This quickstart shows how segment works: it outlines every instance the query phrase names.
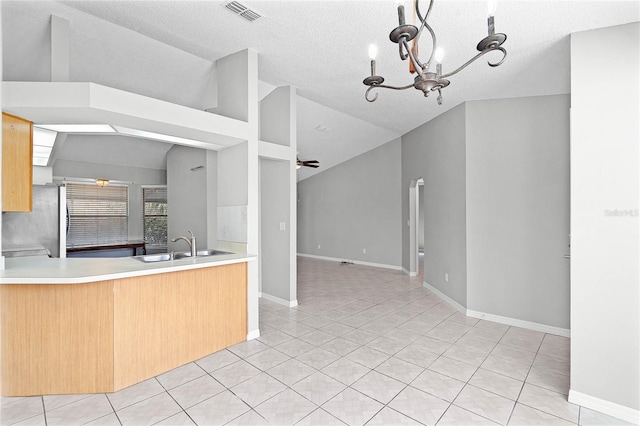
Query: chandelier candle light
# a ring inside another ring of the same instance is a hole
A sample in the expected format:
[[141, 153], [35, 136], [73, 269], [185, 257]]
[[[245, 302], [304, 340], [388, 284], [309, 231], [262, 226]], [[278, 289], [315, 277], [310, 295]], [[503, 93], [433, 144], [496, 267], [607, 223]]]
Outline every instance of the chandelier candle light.
[[[456, 74], [485, 54], [496, 50], [502, 52], [503, 56], [499, 62], [488, 62], [489, 66], [496, 67], [502, 64], [506, 58], [507, 52], [502, 46], [507, 37], [504, 33], [495, 33], [494, 17], [496, 5], [495, 0], [490, 0], [488, 4], [488, 36], [482, 39], [477, 46], [479, 53], [454, 71], [446, 74], [442, 74], [442, 62], [444, 51], [437, 45], [435, 32], [427, 22], [433, 6], [434, 0], [430, 0], [426, 15], [422, 16], [419, 7], [419, 0], [414, 0], [415, 13], [420, 22], [420, 28], [405, 23], [404, 5], [399, 0], [397, 9], [399, 25], [389, 35], [390, 40], [399, 45], [399, 53], [401, 60], [409, 59], [417, 74], [412, 84], [397, 87], [383, 84], [384, 77], [376, 75], [376, 61], [377, 47], [372, 44], [369, 48], [369, 56], [371, 60], [371, 75], [363, 80], [363, 83], [370, 87], [366, 90], [365, 97], [367, 101], [373, 102], [377, 99], [378, 93], [371, 99], [369, 95], [370, 91], [376, 88], [384, 88], [398, 90], [404, 90], [412, 87], [422, 91], [426, 98], [432, 90], [438, 92], [437, 104], [442, 104], [442, 97], [441, 90], [450, 84], [448, 77]], [[427, 62], [423, 63], [418, 57], [418, 44], [420, 36], [426, 27], [432, 39], [432, 48]], [[435, 72], [429, 71], [433, 61], [435, 61]], [[413, 41], [412, 47], [408, 44]]]

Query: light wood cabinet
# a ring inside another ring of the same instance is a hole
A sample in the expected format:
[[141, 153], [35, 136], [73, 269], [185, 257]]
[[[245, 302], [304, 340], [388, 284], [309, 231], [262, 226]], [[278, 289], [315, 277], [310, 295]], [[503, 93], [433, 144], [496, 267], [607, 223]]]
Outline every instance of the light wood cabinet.
[[17, 396], [114, 392], [150, 378], [245, 340], [247, 332], [247, 265], [243, 263], [79, 284], [0, 284], [0, 395]]
[[2, 212], [32, 212], [32, 158], [33, 152], [32, 129], [32, 122], [3, 112], [2, 117], [3, 128], [2, 139]]

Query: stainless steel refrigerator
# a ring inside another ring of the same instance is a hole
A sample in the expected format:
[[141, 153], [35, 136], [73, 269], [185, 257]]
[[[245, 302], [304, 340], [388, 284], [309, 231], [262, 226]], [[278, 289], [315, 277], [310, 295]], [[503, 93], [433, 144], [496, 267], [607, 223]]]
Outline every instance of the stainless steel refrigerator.
[[66, 188], [63, 186], [53, 185], [33, 185], [33, 207], [32, 212], [8, 212], [2, 213], [2, 254], [7, 257], [31, 255], [49, 255], [53, 257], [66, 257]]

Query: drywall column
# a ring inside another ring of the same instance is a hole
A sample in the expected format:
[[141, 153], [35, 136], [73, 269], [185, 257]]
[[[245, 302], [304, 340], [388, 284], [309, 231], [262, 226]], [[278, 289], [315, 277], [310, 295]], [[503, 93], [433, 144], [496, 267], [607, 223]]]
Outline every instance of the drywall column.
[[51, 82], [69, 82], [69, 21], [55, 15], [51, 15]]
[[262, 275], [261, 279], [262, 289], [262, 297], [287, 306], [296, 306], [295, 291], [292, 300], [290, 268], [291, 262], [290, 232], [289, 201], [291, 197], [289, 184], [289, 161], [280, 161], [261, 158], [260, 163], [261, 186], [260, 190], [261, 204], [261, 250], [260, 254]]
[[296, 89], [287, 85], [275, 89], [260, 102], [260, 177], [261, 181], [260, 196], [261, 201], [260, 214], [260, 251], [259, 255], [261, 288], [262, 296], [273, 301], [289, 306], [297, 306], [297, 261], [296, 257], [297, 235], [296, 168], [296, 153], [297, 149], [296, 128], [297, 116]]
[[466, 159], [467, 303], [468, 315], [501, 321], [568, 336], [569, 322], [569, 261], [563, 257], [568, 252], [569, 238], [569, 95], [556, 95], [466, 102]]
[[188, 229], [194, 233], [198, 247], [206, 249], [208, 245], [207, 236], [207, 175], [206, 150], [176, 145], [167, 152], [167, 191], [168, 251], [189, 251], [189, 247], [185, 241], [170, 242], [173, 237], [184, 236], [189, 237]]
[[217, 225], [218, 247], [224, 250], [247, 253], [247, 237], [248, 171], [248, 143], [245, 142], [225, 149], [218, 152], [218, 196], [217, 207], [219, 219]]
[[217, 239], [217, 222], [218, 190], [218, 155], [217, 151], [206, 150], [206, 175], [207, 197], [207, 204], [206, 208], [207, 214], [207, 239], [208, 247], [203, 247], [203, 249], [210, 248], [215, 248], [218, 246]]
[[[640, 394], [639, 390], [640, 362], [639, 338], [640, 332], [639, 251], [639, 128], [640, 22], [571, 34], [571, 325], [571, 387], [568, 401], [633, 422], [640, 422]], [[606, 84], [601, 96], [594, 96], [594, 64], [602, 64], [606, 70]]]
[[[255, 254], [259, 252], [259, 174], [258, 151], [259, 124], [258, 79], [258, 54], [249, 49], [219, 59], [216, 63], [218, 82], [218, 104], [215, 113], [248, 122], [249, 128], [247, 142], [237, 147], [246, 151], [244, 158], [238, 157], [234, 147], [219, 152], [218, 195], [219, 215], [221, 208], [230, 207], [234, 197], [240, 197], [245, 204], [246, 216], [240, 219], [246, 222], [246, 252]], [[258, 298], [258, 262], [248, 262], [247, 316], [248, 339], [259, 337]], [[223, 172], [225, 170], [238, 177], [239, 181], [233, 182]], [[236, 194], [232, 194], [233, 188], [237, 188]], [[224, 216], [219, 216], [218, 220], [225, 220]], [[219, 242], [225, 239], [218, 235]], [[237, 210], [232, 208], [227, 210], [233, 212]], [[226, 161], [233, 160], [232, 164]]]
[[466, 114], [465, 103], [455, 107], [408, 133], [402, 136], [402, 228], [402, 267], [406, 270], [410, 269], [409, 237], [409, 190], [411, 181], [422, 177], [424, 181], [425, 232], [424, 263], [424, 281], [426, 286], [434, 290], [461, 309], [466, 307], [467, 301], [466, 216], [466, 183], [465, 120]]

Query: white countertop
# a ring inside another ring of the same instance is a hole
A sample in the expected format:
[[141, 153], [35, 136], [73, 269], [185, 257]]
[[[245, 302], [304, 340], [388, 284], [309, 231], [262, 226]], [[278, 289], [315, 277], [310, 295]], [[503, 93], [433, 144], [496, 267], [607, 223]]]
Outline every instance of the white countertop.
[[5, 258], [5, 269], [0, 271], [0, 284], [74, 284], [149, 275], [245, 262], [255, 260], [257, 256], [250, 254], [226, 254], [228, 255], [202, 256], [194, 258], [189, 257], [177, 260], [160, 262], [145, 263], [131, 257], [109, 258], [68, 258], [64, 259], [41, 256], [14, 258]]

